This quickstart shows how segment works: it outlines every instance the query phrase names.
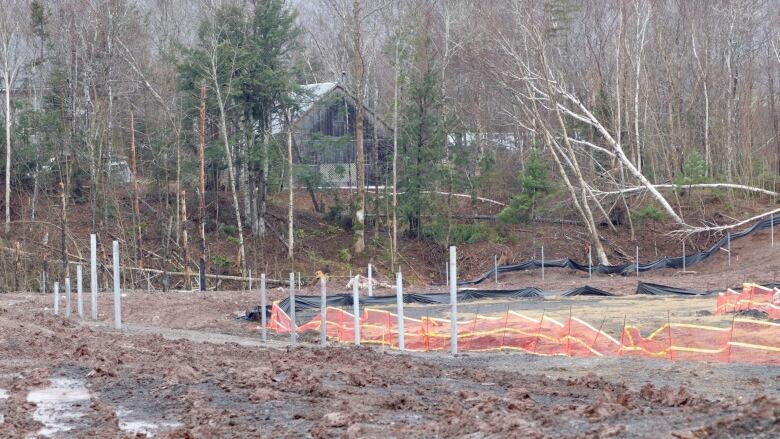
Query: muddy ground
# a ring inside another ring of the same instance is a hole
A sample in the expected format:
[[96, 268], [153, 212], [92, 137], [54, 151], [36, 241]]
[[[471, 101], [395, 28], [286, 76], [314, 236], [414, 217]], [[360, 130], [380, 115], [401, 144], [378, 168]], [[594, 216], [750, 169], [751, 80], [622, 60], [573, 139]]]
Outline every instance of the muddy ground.
[[[49, 295], [28, 294], [0, 294], [0, 437], [34, 437], [39, 433], [55, 437], [129, 437], [147, 434], [162, 437], [548, 437], [777, 437], [780, 433], [780, 370], [776, 367], [617, 358], [597, 359], [551, 358], [501, 353], [452, 356], [442, 353], [404, 355], [380, 349], [302, 346], [291, 348], [278, 339], [265, 346], [259, 341], [256, 324], [234, 319], [232, 314], [256, 302], [256, 293], [156, 294], [129, 291], [124, 298], [124, 331], [111, 330], [109, 295], [100, 295], [101, 323], [81, 323], [51, 315]], [[478, 304], [486, 309], [510, 306], [533, 314], [541, 308], [567, 314], [569, 306], [593, 317], [606, 313], [616, 316], [640, 305], [635, 315], [646, 315], [648, 324], [670, 307], [680, 319], [720, 319], [697, 312], [714, 304], [714, 298], [682, 299], [627, 297], [559, 299]], [[272, 297], [281, 298], [285, 293], [276, 289]]]
[[[274, 337], [265, 345], [259, 339], [257, 323], [235, 318], [259, 302], [258, 291], [223, 291], [202, 293], [124, 291], [123, 296], [123, 331], [112, 330], [113, 305], [110, 293], [100, 293], [98, 322], [78, 321], [74, 291], [72, 320], [52, 315], [52, 296], [33, 293], [0, 294], [0, 437], [129, 437], [148, 435], [167, 437], [636, 437], [726, 438], [780, 436], [780, 369], [775, 366], [646, 360], [633, 358], [594, 358], [538, 357], [514, 353], [465, 354], [455, 357], [442, 353], [401, 354], [381, 349], [285, 345], [287, 337]], [[564, 319], [570, 314], [612, 331], [619, 331], [623, 321], [640, 326], [646, 334], [667, 321], [727, 325], [729, 317], [713, 316], [714, 296], [682, 298], [635, 296], [636, 277], [600, 276], [592, 278], [565, 270], [547, 270], [543, 281], [539, 271], [506, 274], [497, 285], [488, 280], [481, 288], [539, 287], [552, 291], [590, 284], [623, 297], [558, 297], [464, 303], [459, 306], [464, 319], [477, 314], [498, 314], [509, 310]], [[769, 282], [778, 279], [777, 268], [769, 254], [749, 251], [761, 240], [746, 237], [735, 250], [731, 271], [723, 254], [695, 268], [695, 275], [666, 270], [642, 274], [640, 280], [696, 289], [720, 289], [746, 281]], [[405, 309], [408, 316], [446, 315], [446, 307], [411, 305]], [[269, 301], [287, 297], [285, 289], [271, 288]], [[348, 288], [334, 279], [330, 292], [344, 292]], [[440, 291], [444, 288], [421, 286], [407, 291]], [[317, 294], [317, 289], [309, 286], [298, 294]], [[391, 290], [379, 288], [376, 294], [393, 294]], [[89, 315], [89, 299], [85, 296], [85, 315]], [[314, 313], [300, 312], [301, 322]]]

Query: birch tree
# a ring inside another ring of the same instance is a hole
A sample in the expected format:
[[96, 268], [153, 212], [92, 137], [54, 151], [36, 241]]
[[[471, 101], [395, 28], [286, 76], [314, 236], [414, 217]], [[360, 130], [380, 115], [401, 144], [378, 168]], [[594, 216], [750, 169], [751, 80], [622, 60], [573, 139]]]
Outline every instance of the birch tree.
[[5, 125], [5, 193], [4, 197], [5, 207], [5, 232], [8, 233], [10, 229], [11, 214], [10, 207], [11, 179], [12, 133], [14, 126], [12, 100], [11, 96], [16, 85], [16, 81], [20, 70], [24, 63], [25, 58], [23, 42], [23, 27], [25, 22], [19, 18], [27, 16], [25, 6], [27, 2], [12, 0], [5, 3], [0, 14], [0, 58], [2, 58], [2, 75], [4, 95]]

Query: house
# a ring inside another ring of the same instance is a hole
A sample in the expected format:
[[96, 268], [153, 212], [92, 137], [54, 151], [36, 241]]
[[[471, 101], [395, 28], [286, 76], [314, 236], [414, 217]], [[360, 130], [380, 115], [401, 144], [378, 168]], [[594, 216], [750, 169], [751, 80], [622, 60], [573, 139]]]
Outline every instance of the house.
[[[356, 185], [356, 169], [355, 130], [356, 100], [353, 95], [337, 82], [303, 85], [303, 99], [292, 119], [293, 136], [295, 145], [294, 160], [296, 164], [309, 166], [313, 172], [309, 174], [317, 186], [334, 187], [352, 187]], [[364, 105], [364, 128], [363, 137], [366, 166], [366, 185], [384, 185], [390, 169], [392, 157], [392, 129], [371, 109]], [[284, 127], [279, 126], [275, 131], [282, 132]]]

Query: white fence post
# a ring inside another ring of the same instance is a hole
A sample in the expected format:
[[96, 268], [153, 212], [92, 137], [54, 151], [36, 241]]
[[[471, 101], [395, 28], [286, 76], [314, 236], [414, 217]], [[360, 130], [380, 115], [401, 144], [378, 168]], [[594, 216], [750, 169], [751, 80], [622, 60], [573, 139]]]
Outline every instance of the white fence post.
[[544, 252], [544, 246], [541, 246], [541, 268], [542, 280], [546, 279], [545, 278], [544, 261], [545, 261]]
[[120, 265], [119, 242], [115, 240], [113, 242], [113, 277], [114, 299], [114, 315], [115, 329], [121, 329], [122, 325], [121, 314], [121, 286]]
[[370, 262], [367, 269], [369, 271], [367, 272], [368, 276], [368, 296], [371, 297], [373, 296], [373, 280], [372, 265]]
[[773, 248], [774, 246], [774, 215], [773, 213], [770, 217], [770, 232], [771, 242], [770, 247]]
[[65, 313], [65, 317], [70, 319], [71, 315], [71, 285], [70, 278], [66, 277], [65, 282], [66, 300]]
[[295, 309], [295, 283], [296, 277], [294, 272], [289, 272], [289, 316], [291, 321], [290, 328], [290, 341], [292, 345], [296, 344], [297, 340], [296, 310]]
[[248, 290], [251, 291], [252, 289], [252, 271], [250, 268], [248, 271]]
[[497, 285], [498, 283], [498, 268], [497, 255], [494, 255], [494, 281]]
[[54, 313], [55, 315], [59, 315], [59, 282], [54, 282], [53, 291], [53, 303]]
[[683, 240], [682, 243], [683, 256], [682, 257], [683, 268], [683, 272], [686, 272], [686, 247], [685, 240]]
[[326, 281], [324, 275], [320, 279], [320, 317], [321, 321], [320, 330], [320, 343], [323, 347], [327, 345], [327, 300]]
[[266, 343], [267, 340], [267, 330], [266, 301], [266, 274], [262, 272], [260, 280], [260, 316], [261, 322], [261, 340]]
[[83, 305], [83, 297], [82, 266], [80, 263], [76, 268], [77, 293], [77, 310], [79, 318], [83, 319], [84, 315], [83, 310], [84, 312]]
[[731, 245], [730, 232], [727, 232], [727, 237], [728, 255], [728, 265], [731, 266]]
[[356, 346], [360, 346], [360, 336], [361, 338], [360, 329], [360, 318], [359, 293], [358, 286], [359, 276], [355, 276], [353, 280], [353, 314], [354, 336], [354, 343]]
[[404, 317], [403, 300], [403, 288], [402, 273], [398, 272], [396, 275], [396, 289], [397, 309], [398, 343], [399, 349], [402, 353], [405, 349]]
[[588, 267], [589, 279], [592, 279], [592, 250], [590, 246], [588, 248]]
[[90, 278], [91, 286], [91, 316], [93, 320], [97, 320], [98, 316], [97, 307], [97, 292], [98, 288], [97, 275], [97, 264], [96, 235], [91, 233], [90, 240], [90, 272], [91, 280]]
[[639, 263], [640, 265], [639, 258], [639, 248], [640, 247], [636, 246], [636, 276], [639, 277]]
[[451, 354], [455, 355], [458, 351], [458, 332], [457, 317], [458, 319], [457, 306], [457, 255], [455, 246], [451, 246], [449, 251], [450, 269], [450, 303], [451, 337]]

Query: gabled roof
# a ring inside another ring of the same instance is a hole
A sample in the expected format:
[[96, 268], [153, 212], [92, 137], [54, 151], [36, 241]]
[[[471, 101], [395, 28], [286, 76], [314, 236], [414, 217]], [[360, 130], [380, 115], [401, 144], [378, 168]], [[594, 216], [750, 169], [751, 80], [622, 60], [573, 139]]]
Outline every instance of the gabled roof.
[[[293, 127], [299, 121], [306, 117], [314, 107], [316, 103], [321, 101], [327, 96], [334, 92], [338, 92], [344, 94], [349, 99], [351, 104], [355, 105], [357, 101], [353, 95], [337, 82], [325, 82], [323, 83], [317, 83], [301, 85], [303, 99], [300, 103], [299, 111], [293, 115]], [[392, 128], [379, 117], [367, 106], [363, 105], [364, 110], [364, 114], [374, 126], [379, 125], [387, 131], [392, 132]], [[283, 132], [283, 122], [276, 119], [273, 123], [272, 132], [275, 134]]]

